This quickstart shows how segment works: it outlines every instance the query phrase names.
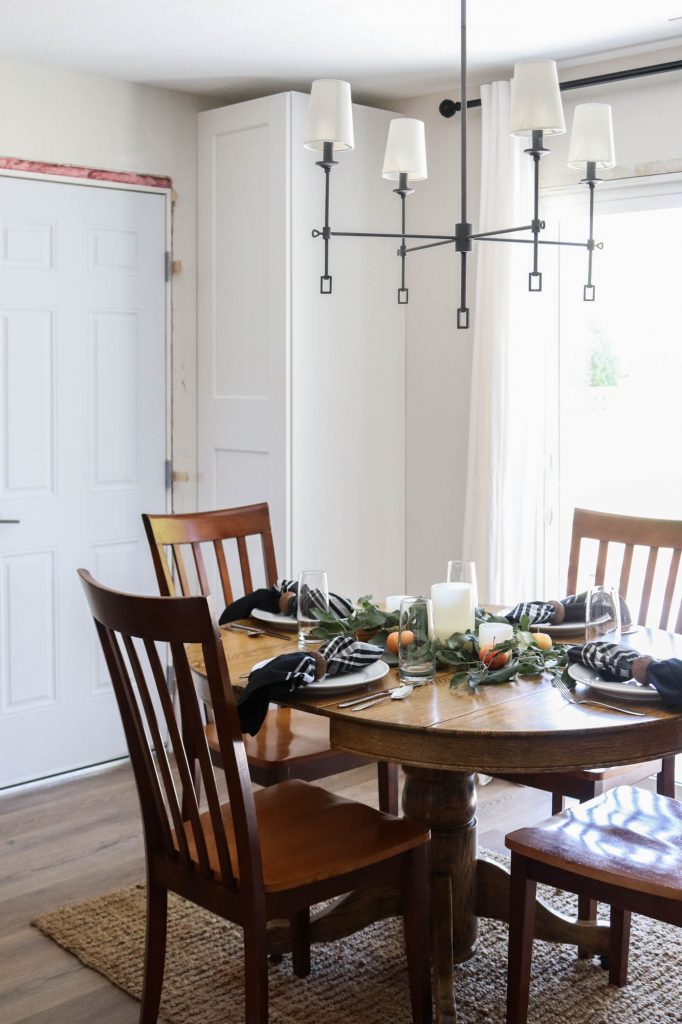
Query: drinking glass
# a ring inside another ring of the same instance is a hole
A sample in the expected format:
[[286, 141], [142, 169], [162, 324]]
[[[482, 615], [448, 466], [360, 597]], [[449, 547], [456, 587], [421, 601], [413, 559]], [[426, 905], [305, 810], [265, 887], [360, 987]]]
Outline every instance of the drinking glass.
[[620, 644], [621, 634], [621, 603], [617, 588], [603, 585], [593, 587], [587, 591], [585, 615], [585, 641], [602, 640]]
[[474, 561], [453, 560], [448, 562], [447, 571], [447, 583], [462, 582], [471, 584], [474, 608], [478, 608], [478, 599], [476, 569]]
[[401, 682], [416, 685], [434, 681], [436, 666], [432, 603], [431, 600], [422, 597], [410, 598], [402, 599], [400, 606], [398, 652], [399, 677]]
[[315, 612], [329, 612], [329, 597], [327, 577], [327, 573], [319, 570], [307, 570], [302, 572], [299, 577], [297, 607], [298, 639], [298, 646], [300, 650], [314, 649], [322, 643], [321, 639], [313, 638], [309, 635], [320, 624]]

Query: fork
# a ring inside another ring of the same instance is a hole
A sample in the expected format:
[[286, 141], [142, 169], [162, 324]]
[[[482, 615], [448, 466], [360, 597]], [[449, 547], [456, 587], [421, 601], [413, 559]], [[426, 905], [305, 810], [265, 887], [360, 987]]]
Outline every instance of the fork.
[[262, 636], [268, 636], [275, 637], [280, 639], [293, 641], [298, 639], [297, 635], [279, 633], [257, 628], [234, 623], [228, 623], [223, 628], [244, 633], [251, 638]]
[[624, 708], [589, 699], [577, 698], [575, 695], [561, 679], [554, 679], [553, 684], [568, 702], [577, 705], [588, 705], [600, 707], [625, 714], [638, 717], [646, 717], [645, 713], [639, 712]]

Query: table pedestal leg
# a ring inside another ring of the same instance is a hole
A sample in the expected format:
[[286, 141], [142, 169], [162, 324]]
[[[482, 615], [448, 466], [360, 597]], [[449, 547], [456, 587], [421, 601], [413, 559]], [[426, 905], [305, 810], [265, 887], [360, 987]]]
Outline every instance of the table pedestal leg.
[[406, 817], [424, 824], [431, 829], [431, 852], [433, 927], [433, 955], [438, 1021], [456, 1021], [453, 986], [453, 964], [469, 959], [476, 950], [478, 931], [476, 912], [476, 868], [477, 850], [476, 827], [476, 791], [474, 774], [403, 766], [406, 778], [403, 794], [403, 810]]

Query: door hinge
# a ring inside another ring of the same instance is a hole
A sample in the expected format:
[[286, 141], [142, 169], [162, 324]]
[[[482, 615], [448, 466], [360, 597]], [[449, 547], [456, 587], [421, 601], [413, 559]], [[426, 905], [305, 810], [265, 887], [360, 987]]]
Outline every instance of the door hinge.
[[170, 459], [166, 459], [164, 464], [165, 478], [165, 485], [166, 489], [171, 489], [173, 481], [173, 475], [172, 462]]
[[172, 255], [170, 251], [166, 251], [165, 256], [164, 267], [165, 281], [168, 282], [171, 280], [172, 272]]

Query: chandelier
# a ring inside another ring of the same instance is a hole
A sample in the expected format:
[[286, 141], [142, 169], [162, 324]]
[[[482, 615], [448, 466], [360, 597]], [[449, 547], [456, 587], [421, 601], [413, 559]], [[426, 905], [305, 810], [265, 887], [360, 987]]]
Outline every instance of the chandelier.
[[[410, 184], [427, 179], [424, 122], [410, 118], [397, 118], [390, 121], [382, 174], [384, 178], [398, 183], [394, 191], [401, 200], [401, 231], [392, 233], [333, 231], [330, 225], [330, 173], [337, 163], [333, 154], [354, 149], [351, 92], [349, 82], [323, 79], [312, 84], [303, 146], [323, 154], [317, 164], [325, 173], [324, 226], [311, 232], [314, 238], [322, 238], [324, 245], [324, 272], [319, 282], [322, 295], [332, 293], [332, 277], [329, 271], [330, 240], [335, 237], [394, 238], [400, 242], [397, 254], [401, 261], [401, 277], [397, 295], [398, 303], [407, 304], [410, 295], [406, 283], [406, 256], [412, 252], [452, 244], [460, 255], [460, 300], [457, 312], [457, 328], [469, 328], [469, 308], [467, 304], [467, 259], [475, 241], [528, 244], [532, 246], [532, 266], [528, 279], [529, 292], [542, 291], [542, 274], [539, 268], [540, 245], [556, 245], [583, 248], [587, 251], [587, 281], [583, 289], [583, 301], [595, 300], [595, 287], [592, 280], [593, 251], [603, 245], [594, 241], [594, 190], [598, 181], [597, 170], [615, 166], [611, 108], [607, 103], [588, 103], [576, 105], [569, 149], [568, 167], [584, 170], [583, 182], [589, 190], [589, 225], [587, 242], [541, 239], [545, 224], [539, 215], [539, 163], [545, 153], [544, 138], [566, 132], [556, 66], [553, 60], [529, 60], [515, 64], [511, 93], [510, 134], [531, 140], [526, 152], [534, 162], [533, 215], [529, 224], [476, 233], [467, 217], [467, 81], [466, 0], [461, 0], [461, 148], [460, 217], [453, 233], [435, 235], [406, 232], [406, 199], [415, 192]], [[510, 237], [528, 232], [531, 237]]]

